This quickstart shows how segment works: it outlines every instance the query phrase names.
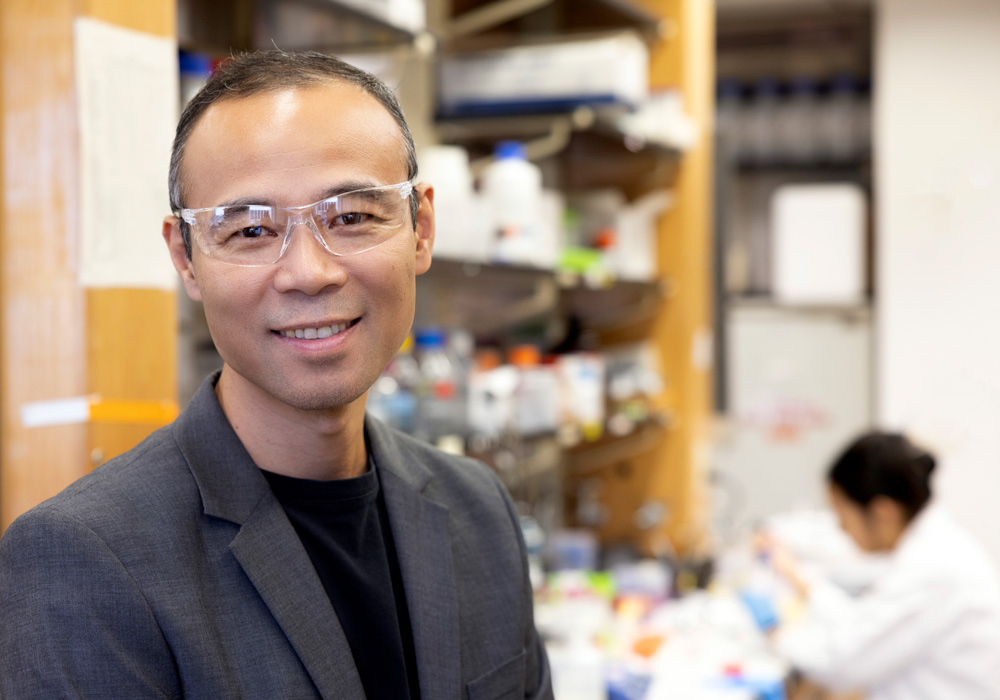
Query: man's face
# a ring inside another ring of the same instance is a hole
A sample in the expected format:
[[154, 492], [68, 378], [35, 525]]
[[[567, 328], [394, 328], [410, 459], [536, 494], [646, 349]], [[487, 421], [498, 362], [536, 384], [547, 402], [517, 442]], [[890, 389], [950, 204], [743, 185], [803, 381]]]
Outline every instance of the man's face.
[[[416, 275], [428, 270], [433, 236], [432, 192], [420, 187], [416, 233], [409, 218], [396, 236], [375, 249], [353, 256], [337, 257], [323, 249], [305, 225], [297, 227], [283, 256], [273, 265], [253, 268], [233, 266], [207, 257], [193, 244], [191, 261], [187, 260], [175, 221], [169, 219], [164, 231], [175, 264], [191, 298], [202, 301], [213, 341], [236, 381], [294, 408], [309, 410], [344, 406], [363, 396], [399, 348], [413, 321]], [[196, 209], [244, 199], [285, 208], [318, 202], [332, 188], [350, 185], [351, 189], [400, 183], [408, 179], [402, 134], [392, 117], [376, 100], [349, 83], [331, 83], [220, 101], [208, 109], [197, 123], [185, 148], [181, 172], [186, 208]], [[287, 338], [285, 330], [318, 329], [329, 326], [336, 332], [328, 338]]]

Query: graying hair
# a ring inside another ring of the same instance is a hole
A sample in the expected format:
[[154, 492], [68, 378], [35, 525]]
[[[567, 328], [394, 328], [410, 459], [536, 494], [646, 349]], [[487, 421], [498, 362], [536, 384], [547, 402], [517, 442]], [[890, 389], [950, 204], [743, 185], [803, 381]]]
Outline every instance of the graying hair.
[[[248, 97], [257, 94], [285, 89], [311, 86], [333, 81], [338, 81], [356, 85], [379, 102], [395, 120], [403, 137], [408, 179], [413, 180], [417, 173], [416, 152], [412, 136], [396, 96], [380, 79], [335, 57], [313, 51], [283, 51], [276, 48], [240, 54], [222, 64], [205, 85], [189, 102], [180, 116], [172, 148], [168, 184], [171, 210], [176, 213], [183, 209], [183, 188], [180, 172], [185, 146], [197, 122], [209, 107], [222, 100]], [[192, 257], [188, 224], [182, 220], [180, 226], [188, 256]], [[413, 226], [416, 228], [417, 197], [411, 194], [410, 207]]]

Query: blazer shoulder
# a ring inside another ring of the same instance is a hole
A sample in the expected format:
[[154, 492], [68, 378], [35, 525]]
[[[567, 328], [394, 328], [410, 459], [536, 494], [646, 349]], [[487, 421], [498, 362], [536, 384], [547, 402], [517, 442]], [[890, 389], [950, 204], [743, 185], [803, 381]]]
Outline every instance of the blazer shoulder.
[[156, 431], [132, 449], [114, 458], [77, 480], [55, 495], [20, 516], [17, 520], [30, 519], [35, 522], [43, 521], [57, 513], [99, 532], [102, 525], [117, 521], [124, 524], [147, 521], [165, 510], [153, 506], [168, 502], [175, 503], [190, 495], [194, 485], [185, 461], [174, 440], [172, 426], [167, 426]]

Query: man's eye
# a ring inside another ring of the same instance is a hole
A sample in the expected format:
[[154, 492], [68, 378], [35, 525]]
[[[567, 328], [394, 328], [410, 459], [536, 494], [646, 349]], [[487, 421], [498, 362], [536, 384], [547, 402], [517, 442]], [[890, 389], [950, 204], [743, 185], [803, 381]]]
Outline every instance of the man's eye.
[[262, 237], [268, 235], [270, 232], [262, 226], [258, 225], [254, 225], [243, 228], [236, 231], [232, 234], [233, 236], [248, 239], [253, 239]]
[[370, 217], [370, 215], [359, 212], [352, 212], [342, 214], [334, 218], [332, 222], [334, 226], [347, 226], [358, 225], [367, 221]]

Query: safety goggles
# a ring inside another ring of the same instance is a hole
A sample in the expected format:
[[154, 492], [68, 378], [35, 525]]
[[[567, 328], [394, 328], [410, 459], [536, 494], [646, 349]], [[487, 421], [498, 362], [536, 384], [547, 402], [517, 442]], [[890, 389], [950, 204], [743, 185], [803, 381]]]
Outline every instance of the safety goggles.
[[224, 263], [248, 267], [266, 266], [277, 262], [289, 246], [293, 230], [302, 225], [307, 226], [321, 246], [333, 255], [348, 256], [363, 253], [383, 244], [401, 230], [407, 222], [408, 200], [413, 191], [413, 184], [408, 181], [392, 185], [360, 189], [336, 195], [312, 204], [295, 207], [279, 207], [251, 204], [181, 210], [175, 214], [189, 226], [190, 232], [200, 251], [209, 257]]

